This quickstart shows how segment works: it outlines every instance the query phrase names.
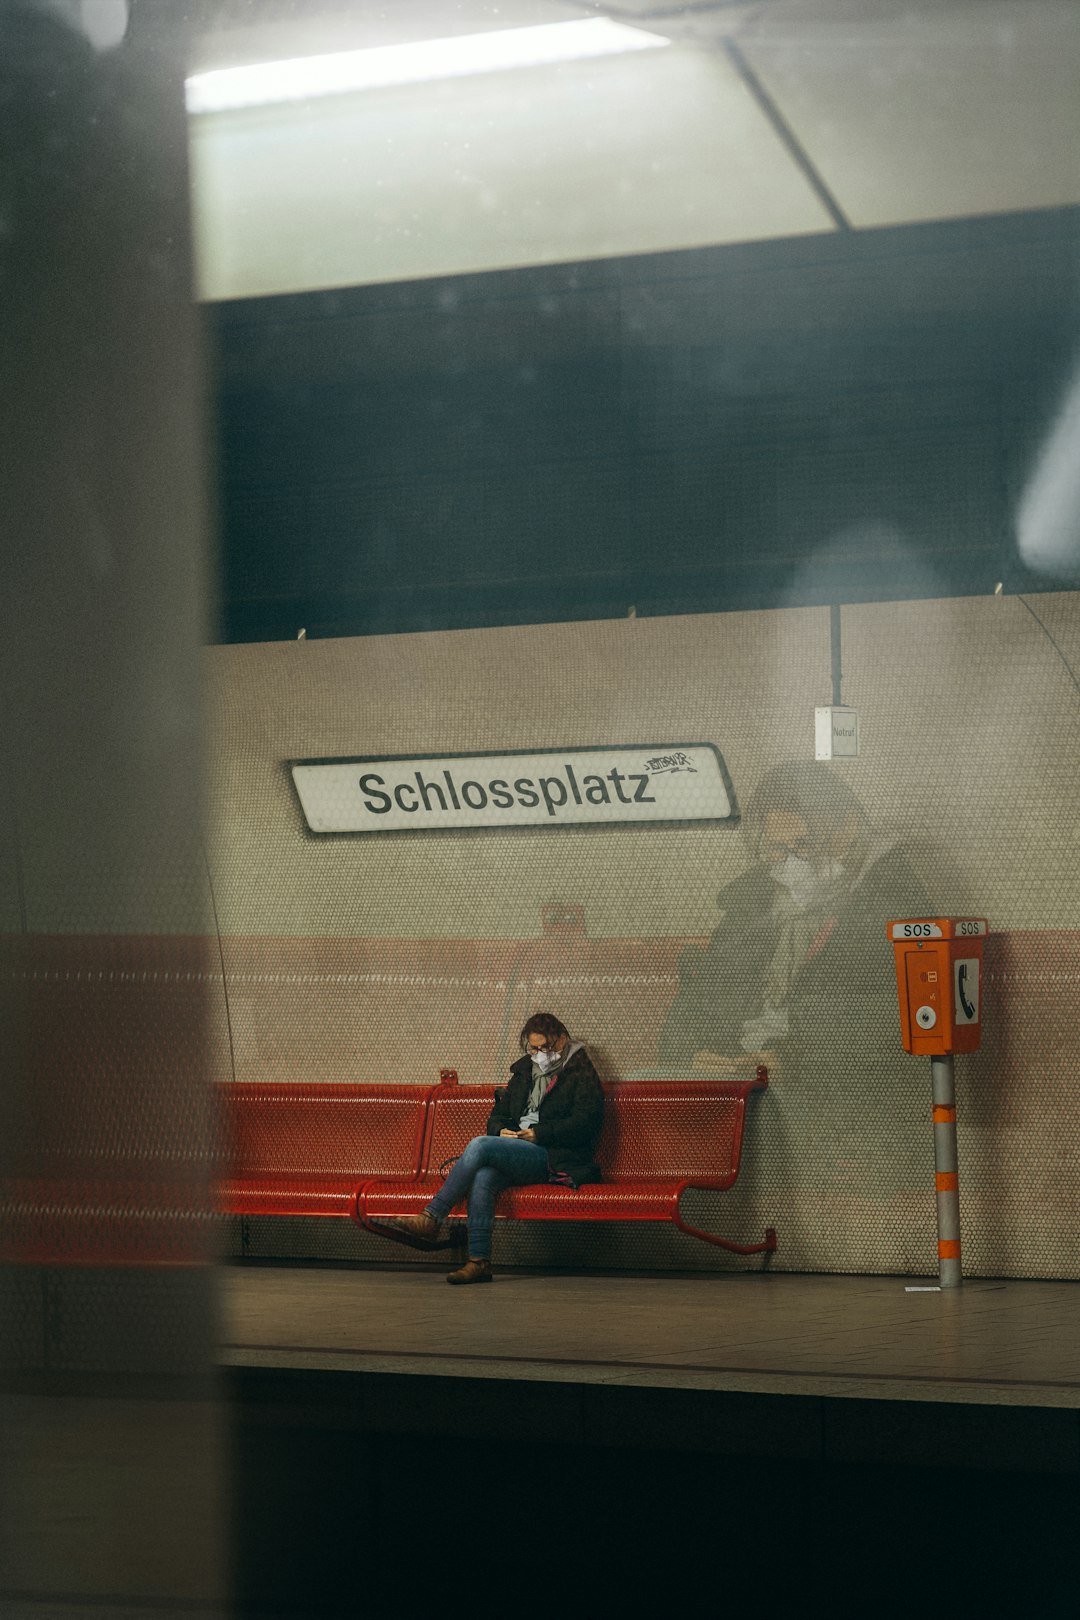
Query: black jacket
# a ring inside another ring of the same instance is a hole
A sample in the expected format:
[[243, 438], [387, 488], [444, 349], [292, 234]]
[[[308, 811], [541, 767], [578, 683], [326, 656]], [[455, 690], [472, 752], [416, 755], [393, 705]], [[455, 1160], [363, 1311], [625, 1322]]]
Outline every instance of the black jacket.
[[[885, 923], [892, 917], [926, 915], [929, 901], [901, 851], [892, 849], [871, 864], [859, 883], [836, 901], [835, 912], [798, 971], [790, 990], [790, 1034], [783, 1044], [787, 1077], [796, 1061], [808, 1073], [858, 1067], [899, 1048], [895, 982]], [[771, 911], [775, 890], [767, 869], [757, 865], [730, 884], [718, 898], [724, 916], [705, 948], [688, 946], [679, 965], [679, 987], [660, 1038], [661, 1062], [687, 1064], [698, 1049], [737, 1054], [742, 1023], [761, 1011], [765, 978], [777, 946], [780, 925]]]
[[[603, 1094], [599, 1078], [584, 1048], [577, 1049], [557, 1073], [554, 1083], [539, 1105], [539, 1120], [533, 1128], [537, 1144], [547, 1149], [551, 1171], [566, 1174], [575, 1185], [602, 1181], [602, 1173], [593, 1158], [602, 1120]], [[495, 1091], [495, 1104], [488, 1120], [486, 1135], [498, 1136], [503, 1129], [518, 1130], [521, 1116], [526, 1112], [533, 1081], [532, 1059], [526, 1054], [511, 1066], [509, 1084]]]

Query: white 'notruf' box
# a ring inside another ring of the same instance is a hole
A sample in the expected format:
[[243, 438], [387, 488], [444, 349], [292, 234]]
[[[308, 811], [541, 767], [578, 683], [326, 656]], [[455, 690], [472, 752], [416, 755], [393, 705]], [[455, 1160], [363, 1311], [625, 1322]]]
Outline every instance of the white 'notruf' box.
[[857, 710], [845, 707], [816, 707], [815, 712], [815, 756], [818, 760], [841, 759], [852, 759], [859, 757], [859, 727]]

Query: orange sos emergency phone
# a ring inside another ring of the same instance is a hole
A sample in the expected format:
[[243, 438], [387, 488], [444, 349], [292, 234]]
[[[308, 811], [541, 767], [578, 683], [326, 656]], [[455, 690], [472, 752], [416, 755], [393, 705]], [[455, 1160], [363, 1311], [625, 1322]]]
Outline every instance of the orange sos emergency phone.
[[983, 949], [989, 926], [984, 918], [937, 918], [898, 919], [887, 924], [894, 951], [903, 1046], [908, 1053], [933, 1057], [978, 1050], [981, 1039]]

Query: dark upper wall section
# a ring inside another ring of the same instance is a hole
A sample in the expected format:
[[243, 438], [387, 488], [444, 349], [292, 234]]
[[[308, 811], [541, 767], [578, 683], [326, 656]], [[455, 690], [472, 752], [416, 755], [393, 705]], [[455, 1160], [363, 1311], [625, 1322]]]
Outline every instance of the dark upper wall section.
[[610, 616], [900, 598], [1040, 588], [1016, 558], [1012, 513], [1080, 350], [1080, 210], [1064, 210], [216, 305], [208, 314], [217, 338], [223, 641], [416, 630]]

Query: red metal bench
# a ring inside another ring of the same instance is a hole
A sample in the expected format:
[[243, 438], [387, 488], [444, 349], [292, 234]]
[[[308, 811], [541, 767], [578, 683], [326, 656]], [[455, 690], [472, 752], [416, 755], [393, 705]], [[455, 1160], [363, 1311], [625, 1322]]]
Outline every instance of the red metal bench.
[[[775, 1229], [767, 1228], [762, 1242], [743, 1245], [688, 1224], [681, 1215], [681, 1200], [687, 1190], [728, 1190], [735, 1182], [739, 1169], [748, 1096], [767, 1086], [767, 1072], [761, 1067], [751, 1080], [622, 1081], [605, 1084], [605, 1118], [597, 1153], [605, 1180], [576, 1189], [547, 1184], [508, 1189], [499, 1197], [496, 1214], [504, 1218], [540, 1220], [670, 1222], [689, 1235], [740, 1254], [771, 1252], [776, 1248]], [[392, 1237], [383, 1224], [390, 1217], [421, 1212], [443, 1180], [438, 1167], [461, 1152], [470, 1138], [484, 1133], [492, 1102], [492, 1088], [446, 1081], [431, 1091], [420, 1172], [408, 1177], [372, 1177], [357, 1190], [356, 1219], [371, 1232]], [[463, 1224], [458, 1218], [442, 1248], [464, 1240]]]
[[[375, 1173], [409, 1179], [419, 1173], [431, 1087], [408, 1085], [218, 1083], [214, 1088], [224, 1152], [223, 1174], [216, 1187], [215, 1205], [218, 1215], [328, 1216], [355, 1220], [357, 1188]], [[97, 1265], [160, 1264], [204, 1258], [210, 1251], [207, 1227], [212, 1218], [206, 1165], [160, 1164], [119, 1156], [105, 1163], [56, 1158], [46, 1173], [0, 1180], [0, 1259], [24, 1263]]]
[[238, 1083], [221, 1085], [216, 1089], [224, 1107], [229, 1170], [217, 1189], [220, 1210], [231, 1215], [323, 1216], [354, 1217], [359, 1185], [376, 1175], [410, 1181], [418, 1175], [426, 1132], [428, 1105], [435, 1087], [404, 1084], [268, 1084]]
[[[440, 1166], [484, 1130], [492, 1101], [492, 1088], [445, 1079], [433, 1087], [402, 1084], [218, 1084], [215, 1088], [228, 1147], [225, 1174], [217, 1186], [217, 1209], [221, 1214], [351, 1218], [384, 1237], [387, 1216], [422, 1211], [441, 1182]], [[747, 1097], [768, 1083], [763, 1069], [751, 1080], [642, 1081], [606, 1084], [605, 1123], [597, 1152], [606, 1179], [576, 1190], [548, 1184], [506, 1190], [498, 1202], [497, 1215], [518, 1220], [671, 1221], [680, 1231], [741, 1254], [769, 1252], [777, 1245], [772, 1228], [758, 1244], [742, 1245], [692, 1226], [681, 1218], [681, 1197], [687, 1189], [726, 1190], [738, 1175]], [[175, 1263], [195, 1258], [194, 1229], [206, 1226], [198, 1186], [133, 1164], [127, 1181], [118, 1165], [108, 1174], [83, 1170], [5, 1182], [2, 1200], [7, 1220], [3, 1253], [8, 1260], [77, 1264]], [[455, 1219], [446, 1246], [464, 1240], [464, 1223]]]
[[4, 1178], [0, 1183], [0, 1264], [102, 1267], [196, 1265], [211, 1259], [213, 1214], [209, 1206], [207, 1178], [194, 1175], [187, 1179], [173, 1167], [143, 1162], [103, 1173], [89, 1166], [75, 1166], [67, 1173]]
[[199, 1265], [212, 1256], [216, 1221], [211, 1202], [212, 1144], [207, 1079], [226, 1068], [216, 1026], [208, 1013], [208, 984], [215, 967], [213, 942], [199, 935], [0, 935], [0, 976], [5, 1004], [19, 1012], [5, 1043], [5, 1090], [0, 1178], [0, 1263], [67, 1267]]

